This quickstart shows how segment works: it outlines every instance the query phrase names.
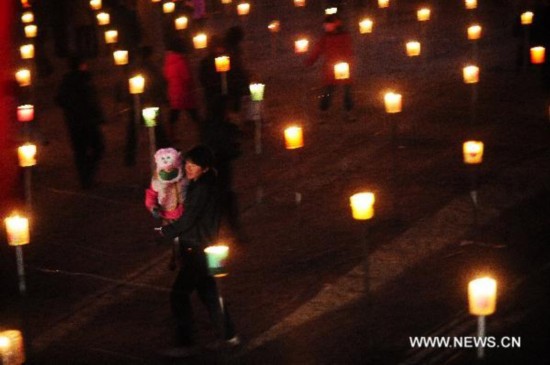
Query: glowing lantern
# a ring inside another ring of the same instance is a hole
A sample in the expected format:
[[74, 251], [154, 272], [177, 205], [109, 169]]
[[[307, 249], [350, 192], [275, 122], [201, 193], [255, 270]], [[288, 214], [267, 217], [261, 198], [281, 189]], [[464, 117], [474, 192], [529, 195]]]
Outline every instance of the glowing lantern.
[[25, 104], [27, 105], [21, 105], [17, 107], [17, 120], [20, 122], [29, 122], [33, 120], [34, 118], [34, 106], [29, 104]]
[[349, 79], [350, 75], [350, 73], [349, 64], [345, 62], [341, 62], [334, 65], [334, 76], [336, 80], [340, 80]]
[[295, 149], [303, 147], [303, 135], [302, 128], [298, 126], [292, 126], [290, 127], [289, 127], [284, 130], [285, 144], [285, 148], [288, 149]]
[[268, 25], [268, 29], [269, 29], [271, 33], [278, 33], [280, 30], [280, 21], [276, 20], [274, 20]]
[[196, 49], [203, 49], [207, 47], [207, 35], [203, 33], [199, 33], [193, 37], [193, 42], [195, 50]]
[[248, 3], [241, 3], [237, 5], [237, 11], [238, 15], [243, 16], [248, 15], [250, 11], [250, 4]]
[[113, 52], [113, 56], [115, 65], [124, 65], [128, 64], [128, 51], [126, 50], [117, 50]]
[[19, 246], [24, 245], [30, 243], [29, 224], [29, 220], [25, 217], [21, 217], [16, 214], [4, 219], [7, 233], [8, 243], [11, 246]]
[[417, 41], [410, 41], [406, 43], [406, 51], [408, 56], [410, 57], [419, 56], [421, 52], [421, 44]]
[[545, 48], [541, 46], [536, 46], [538, 47], [532, 47], [530, 50], [530, 55], [531, 63], [534, 64], [543, 64], [545, 61]]
[[304, 53], [308, 51], [309, 42], [307, 39], [303, 38], [295, 41], [295, 45], [294, 50], [295, 48], [295, 53]]
[[262, 101], [264, 97], [265, 84], [257, 83], [253, 83], [249, 85], [249, 88], [251, 96], [251, 100], [254, 101]]
[[467, 28], [468, 39], [471, 40], [476, 40], [480, 39], [481, 35], [482, 27], [479, 25], [476, 24], [471, 26]]
[[463, 143], [463, 158], [465, 164], [481, 164], [483, 157], [484, 146], [483, 142], [479, 141], [468, 141]]
[[422, 8], [418, 10], [417, 11], [417, 20], [421, 22], [427, 21], [430, 20], [431, 12], [432, 11], [428, 8]]
[[470, 314], [480, 316], [486, 316], [494, 313], [496, 308], [496, 302], [497, 284], [495, 280], [489, 277], [485, 277], [470, 281], [468, 287], [469, 310]]
[[187, 28], [188, 26], [188, 18], [185, 16], [180, 16], [174, 20], [175, 24], [175, 28], [178, 30], [183, 30]]
[[19, 167], [30, 167], [36, 165], [36, 159], [37, 147], [33, 144], [28, 143], [18, 147], [18, 151]]
[[100, 0], [90, 0], [89, 2], [91, 10], [100, 10], [102, 6], [102, 1]]
[[478, 67], [474, 65], [470, 65], [463, 68], [463, 78], [464, 82], [468, 84], [473, 83], [477, 83], [479, 80], [479, 67]]
[[35, 38], [37, 34], [37, 26], [33, 24], [29, 24], [24, 27], [24, 32], [26, 37], [29, 38]]
[[96, 17], [99, 25], [108, 25], [110, 22], [110, 17], [109, 13], [103, 12], [96, 14]]
[[23, 87], [23, 86], [27, 86], [31, 85], [31, 74], [30, 70], [26, 69], [21, 69], [16, 72], [16, 79], [19, 85]]
[[118, 31], [116, 30], [106, 30], [104, 34], [105, 38], [105, 42], [108, 44], [113, 44], [117, 42], [118, 40]]
[[352, 215], [355, 220], [368, 220], [374, 217], [374, 209], [375, 195], [371, 192], [363, 192], [355, 194], [350, 197], [350, 204], [352, 211]]
[[24, 59], [30, 59], [34, 58], [34, 45], [32, 44], [21, 45], [20, 50], [21, 58]]
[[225, 263], [227, 259], [229, 250], [228, 246], [219, 244], [207, 247], [203, 250], [206, 254], [207, 258], [208, 267], [210, 274], [216, 277], [222, 277], [228, 274], [225, 267]]
[[359, 29], [361, 34], [371, 33], [373, 28], [373, 21], [367, 17], [359, 22]]
[[19, 330], [8, 330], [0, 332], [0, 360], [2, 364], [7, 365], [23, 364], [26, 360], [24, 350], [23, 336]]
[[175, 3], [170, 1], [171, 2], [165, 2], [163, 5], [163, 12], [166, 14], [173, 13], [175, 10]]
[[145, 80], [143, 76], [141, 75], [137, 75], [129, 79], [129, 88], [130, 94], [139, 94], [143, 93], [145, 84]]
[[534, 15], [534, 13], [530, 11], [528, 11], [523, 13], [522, 13], [520, 17], [521, 19], [521, 24], [524, 25], [528, 25], [532, 24]]
[[381, 8], [388, 8], [389, 6], [390, 1], [388, 0], [378, 0], [378, 7]]
[[27, 11], [22, 14], [21, 19], [22, 22], [27, 24], [29, 23], [33, 23], [34, 21], [34, 15], [32, 12], [28, 11]]
[[391, 92], [387, 92], [384, 97], [385, 107], [386, 112], [391, 114], [396, 113], [398, 113], [402, 111], [402, 95], [397, 93]]
[[220, 56], [215, 58], [215, 63], [216, 71], [219, 72], [228, 72], [230, 69], [230, 60], [229, 56]]

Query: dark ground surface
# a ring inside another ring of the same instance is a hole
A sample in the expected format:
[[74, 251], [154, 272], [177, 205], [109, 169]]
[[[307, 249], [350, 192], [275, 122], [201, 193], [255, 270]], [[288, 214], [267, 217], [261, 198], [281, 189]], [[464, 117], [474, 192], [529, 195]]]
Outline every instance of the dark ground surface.
[[[122, 105], [113, 102], [114, 67], [106, 54], [91, 63], [110, 120], [104, 127], [108, 149], [94, 190], [82, 191], [78, 187], [60, 111], [52, 103], [52, 91], [61, 79], [62, 62], [54, 59], [56, 72], [38, 83], [36, 103], [42, 129], [50, 144], [39, 149], [39, 164], [33, 171], [33, 242], [24, 248], [28, 289], [26, 298], [18, 298], [13, 249], [1, 246], [1, 327], [24, 328], [30, 364], [244, 363], [249, 364], [475, 364], [476, 349], [411, 349], [408, 336], [473, 336], [476, 319], [467, 313], [466, 284], [478, 274], [489, 273], [497, 278], [499, 295], [496, 313], [487, 318], [487, 335], [521, 337], [521, 349], [486, 349], [486, 364], [550, 364], [550, 323], [549, 304], [550, 248], [549, 136], [548, 97], [541, 87], [539, 70], [530, 66], [524, 73], [515, 69], [516, 39], [512, 37], [513, 6], [504, 0], [481, 4], [475, 15], [483, 26], [484, 36], [479, 45], [481, 76], [476, 123], [471, 123], [471, 89], [461, 81], [461, 68], [471, 56], [464, 29], [474, 15], [465, 11], [459, 1], [436, 5], [426, 36], [425, 53], [418, 61], [404, 56], [404, 41], [420, 32], [415, 17], [416, 2], [400, 1], [372, 35], [361, 38], [353, 25], [362, 12], [346, 8], [357, 51], [355, 86], [358, 120], [351, 123], [343, 121], [339, 97], [326, 117], [316, 111], [319, 66], [308, 71], [291, 49], [295, 33], [318, 34], [323, 6], [311, 4], [305, 9], [293, 9], [290, 4], [273, 6], [257, 4], [248, 20], [241, 21], [248, 33], [244, 47], [248, 66], [267, 86], [264, 114], [263, 154], [255, 156], [251, 126], [238, 122], [244, 132], [243, 154], [235, 163], [235, 189], [238, 193], [245, 236], [237, 241], [226, 228], [223, 233], [231, 248], [230, 275], [219, 282], [245, 344], [233, 352], [203, 352], [189, 359], [169, 360], [158, 355], [159, 351], [172, 345], [168, 293], [174, 274], [167, 269], [169, 247], [158, 244], [152, 229], [156, 224], [143, 207], [143, 190], [149, 180], [146, 132], [141, 133], [137, 167], [129, 168], [123, 165], [124, 130], [127, 118]], [[461, 162], [461, 142], [474, 138], [485, 141], [485, 161], [477, 170], [480, 201], [480, 225], [472, 230], [472, 207], [468, 203], [470, 173]], [[348, 196], [365, 188], [377, 193], [376, 215], [364, 240], [362, 226], [350, 218]], [[305, 147], [298, 151], [283, 150], [282, 129], [294, 120], [304, 123]], [[382, 92], [391, 87], [403, 93], [404, 111], [389, 118], [382, 108]], [[198, 329], [202, 344], [212, 341], [212, 329], [202, 308], [197, 304]], [[274, 55], [265, 25], [272, 19], [280, 18], [283, 28]], [[182, 150], [196, 144], [198, 134], [190, 121], [181, 121]], [[216, 14], [208, 22], [217, 31], [240, 21], [234, 16]], [[397, 123], [397, 147], [391, 145], [391, 123]], [[303, 202], [297, 208], [294, 203], [294, 190], [303, 193]], [[262, 204], [255, 203], [260, 185], [264, 194]], [[195, 68], [202, 53], [194, 53], [192, 61]]]

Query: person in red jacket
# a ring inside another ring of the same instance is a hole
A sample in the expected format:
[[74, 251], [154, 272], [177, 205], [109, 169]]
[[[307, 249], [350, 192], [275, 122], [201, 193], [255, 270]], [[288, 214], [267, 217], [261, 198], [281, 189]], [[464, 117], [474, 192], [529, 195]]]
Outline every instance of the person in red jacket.
[[185, 47], [183, 41], [179, 38], [175, 37], [168, 42], [164, 63], [163, 71], [167, 82], [167, 94], [170, 108], [169, 123], [169, 129], [170, 139], [173, 143], [177, 138], [176, 125], [182, 110], [185, 110], [192, 120], [197, 123], [201, 121], [198, 111], [198, 106], [195, 94], [195, 87], [189, 62], [186, 56]]
[[333, 93], [337, 85], [342, 85], [344, 93], [344, 104], [345, 110], [349, 113], [353, 108], [354, 104], [352, 96], [352, 84], [351, 77], [344, 79], [336, 79], [334, 69], [335, 64], [342, 62], [347, 62], [351, 70], [353, 56], [352, 41], [351, 35], [343, 29], [342, 21], [336, 14], [332, 14], [325, 17], [323, 24], [324, 33], [320, 40], [316, 43], [310, 55], [305, 61], [306, 66], [312, 66], [321, 57], [325, 58], [322, 70], [323, 82], [323, 89], [320, 98], [320, 109], [324, 111], [328, 110], [330, 106]]

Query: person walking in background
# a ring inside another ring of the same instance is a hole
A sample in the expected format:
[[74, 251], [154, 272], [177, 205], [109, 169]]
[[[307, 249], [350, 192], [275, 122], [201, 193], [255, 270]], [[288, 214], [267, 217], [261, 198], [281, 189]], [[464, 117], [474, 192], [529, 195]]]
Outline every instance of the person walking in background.
[[312, 66], [320, 57], [324, 57], [324, 63], [322, 68], [323, 84], [319, 107], [321, 111], [327, 111], [330, 106], [333, 94], [337, 85], [343, 85], [343, 100], [347, 118], [352, 119], [356, 118], [351, 113], [354, 106], [352, 94], [352, 85], [351, 78], [343, 79], [336, 79], [334, 70], [334, 66], [338, 63], [345, 62], [352, 66], [353, 53], [351, 36], [343, 27], [342, 21], [337, 14], [332, 14], [325, 17], [323, 24], [324, 33], [320, 40], [316, 43], [311, 54], [305, 61], [305, 66]]
[[193, 317], [190, 296], [196, 289], [200, 299], [205, 306], [211, 319], [218, 331], [218, 335], [226, 346], [232, 346], [239, 345], [240, 341], [225, 305], [219, 299], [219, 294], [215, 279], [209, 273], [206, 256], [204, 249], [208, 246], [216, 243], [218, 236], [220, 224], [220, 197], [216, 180], [216, 173], [214, 169], [214, 157], [210, 149], [204, 146], [197, 146], [188, 151], [184, 158], [185, 163], [184, 167], [189, 184], [186, 191], [185, 208], [182, 215], [174, 222], [160, 228], [160, 234], [164, 237], [171, 239], [178, 237], [181, 249], [180, 268], [172, 288], [170, 297], [172, 310], [176, 320], [176, 339], [178, 347], [169, 350], [164, 353], [169, 356], [185, 356], [191, 353], [195, 344]]
[[211, 123], [219, 121], [225, 121], [227, 114], [227, 96], [222, 91], [222, 83], [221, 74], [216, 71], [215, 58], [224, 55], [226, 51], [223, 42], [219, 37], [214, 35], [210, 38], [208, 52], [206, 56], [200, 60], [199, 67], [199, 79], [203, 90], [203, 94], [206, 110], [206, 119]]
[[182, 111], [185, 111], [194, 122], [200, 127], [201, 121], [198, 110], [198, 106], [195, 94], [195, 87], [189, 62], [186, 56], [186, 48], [183, 41], [178, 36], [173, 36], [168, 43], [164, 61], [164, 65], [163, 72], [167, 82], [167, 94], [170, 108], [169, 121], [169, 137], [173, 144], [178, 138], [176, 124]]
[[230, 59], [230, 69], [227, 76], [228, 78], [228, 107], [231, 112], [240, 113], [242, 98], [250, 94], [249, 89], [250, 79], [248, 74], [244, 65], [243, 54], [241, 44], [244, 39], [244, 32], [241, 26], [231, 26], [226, 32], [224, 36], [224, 42], [225, 50]]
[[69, 62], [69, 71], [64, 75], [55, 98], [55, 103], [63, 109], [79, 179], [81, 186], [86, 189], [92, 187], [99, 162], [104, 154], [104, 138], [100, 126], [104, 121], [104, 116], [96, 90], [92, 80], [92, 76], [85, 61], [78, 57], [70, 57]]

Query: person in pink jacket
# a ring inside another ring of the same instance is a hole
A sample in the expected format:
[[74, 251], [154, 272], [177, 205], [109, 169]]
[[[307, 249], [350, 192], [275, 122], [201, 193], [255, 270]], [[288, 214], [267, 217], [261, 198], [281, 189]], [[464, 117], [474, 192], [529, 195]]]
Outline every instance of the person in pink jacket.
[[177, 139], [176, 124], [182, 111], [186, 111], [190, 118], [196, 123], [200, 123], [197, 100], [195, 94], [196, 90], [192, 75], [190, 64], [186, 56], [186, 50], [183, 41], [179, 38], [175, 37], [168, 42], [164, 62], [163, 72], [167, 82], [167, 94], [170, 108], [169, 121], [169, 129], [170, 139], [173, 143]]
[[324, 60], [322, 69], [323, 85], [319, 108], [323, 111], [329, 110], [333, 93], [337, 85], [342, 85], [344, 90], [344, 107], [348, 113], [353, 109], [354, 104], [352, 96], [352, 74], [346, 79], [335, 79], [334, 65], [341, 62], [347, 62], [351, 70], [353, 59], [352, 39], [350, 34], [342, 28], [342, 21], [335, 13], [326, 17], [323, 23], [324, 33], [320, 40], [316, 43], [310, 55], [305, 61], [305, 66], [312, 66], [321, 56]]

